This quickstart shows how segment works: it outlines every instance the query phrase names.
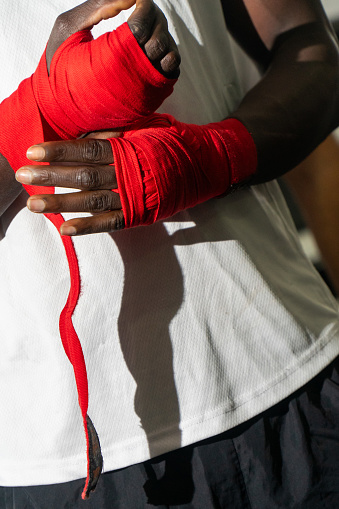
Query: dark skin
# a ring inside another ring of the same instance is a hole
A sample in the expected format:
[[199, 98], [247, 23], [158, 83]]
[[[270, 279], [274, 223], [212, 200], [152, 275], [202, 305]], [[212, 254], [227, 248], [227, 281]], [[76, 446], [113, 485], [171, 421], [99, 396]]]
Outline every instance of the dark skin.
[[[260, 67], [266, 71], [260, 83], [246, 95], [239, 107], [232, 115], [242, 121], [252, 134], [258, 150], [258, 171], [251, 184], [268, 181], [290, 170], [310, 153], [339, 123], [339, 76], [338, 49], [332, 32], [318, 0], [274, 0], [226, 0], [222, 2], [229, 29]], [[30, 150], [30, 159], [55, 163], [52, 167], [30, 166], [16, 175], [22, 183], [23, 177], [30, 178], [30, 184], [77, 188], [82, 192], [69, 195], [43, 195], [32, 197], [28, 200], [28, 207], [35, 212], [91, 212], [93, 217], [68, 220], [61, 228], [62, 235], [79, 235], [121, 229], [124, 224], [119, 197], [110, 190], [116, 188], [114, 167], [106, 165], [113, 162], [109, 141], [84, 139], [65, 142], [51, 142], [40, 145], [39, 150], [43, 149], [44, 155], [38, 154], [36, 147]]]

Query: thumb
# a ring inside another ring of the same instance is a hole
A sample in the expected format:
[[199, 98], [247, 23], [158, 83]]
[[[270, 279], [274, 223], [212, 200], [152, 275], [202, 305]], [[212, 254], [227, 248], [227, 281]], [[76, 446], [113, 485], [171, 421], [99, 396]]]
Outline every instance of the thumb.
[[72, 10], [74, 11], [78, 9], [76, 15], [76, 24], [78, 27], [71, 33], [88, 28], [90, 29], [101, 21], [117, 16], [122, 10], [126, 10], [133, 6], [136, 2], [136, 0], [89, 0]]
[[144, 45], [148, 41], [152, 34], [153, 29], [159, 15], [164, 17], [162, 13], [158, 7], [154, 4], [153, 0], [136, 0], [136, 7], [131, 15], [128, 20], [128, 24], [139, 45]]
[[58, 48], [73, 34], [81, 30], [90, 29], [101, 21], [114, 17], [119, 14], [122, 10], [126, 10], [134, 5], [136, 0], [87, 0], [76, 7], [58, 16], [53, 27], [49, 40], [46, 52], [46, 56], [48, 71], [53, 56]]

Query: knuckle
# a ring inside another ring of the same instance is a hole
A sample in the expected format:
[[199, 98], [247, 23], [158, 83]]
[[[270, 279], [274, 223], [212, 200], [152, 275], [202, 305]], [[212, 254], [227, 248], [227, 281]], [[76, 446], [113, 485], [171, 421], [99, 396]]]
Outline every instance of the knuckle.
[[167, 53], [169, 49], [169, 43], [168, 39], [167, 34], [163, 33], [159, 33], [156, 37], [152, 37], [148, 42], [146, 48], [145, 46], [147, 56], [151, 60], [158, 60], [164, 57]]
[[144, 45], [150, 37], [152, 27], [155, 19], [158, 13], [159, 9], [152, 1], [147, 7], [147, 9], [136, 9], [135, 14], [130, 17], [128, 21], [129, 28], [139, 44], [140, 45]]
[[56, 143], [53, 147], [52, 151], [48, 146], [45, 148], [46, 152], [46, 158], [47, 160], [60, 161], [64, 161], [66, 160], [67, 152], [66, 146], [62, 143]]
[[46, 169], [42, 169], [43, 167], [41, 166], [37, 172], [36, 169], [33, 173], [33, 182], [38, 182], [41, 184], [48, 184], [50, 181], [51, 177], [50, 172]]
[[145, 44], [148, 39], [149, 35], [149, 28], [147, 24], [143, 20], [139, 19], [134, 19], [129, 22], [128, 21], [129, 27], [133, 35], [139, 44], [140, 45], [141, 45]]
[[103, 146], [100, 140], [92, 139], [88, 139], [84, 145], [82, 147], [84, 160], [86, 160], [94, 163], [98, 163], [102, 161], [104, 151], [103, 150]]
[[109, 197], [109, 195], [105, 192], [96, 192], [90, 194], [87, 199], [87, 204], [89, 212], [90, 211], [105, 211], [110, 210], [111, 203]]
[[96, 168], [84, 167], [77, 172], [75, 177], [76, 181], [76, 187], [78, 187], [85, 190], [89, 190], [94, 189], [100, 187], [101, 183], [99, 172]]
[[161, 62], [161, 65], [164, 72], [168, 73], [172, 73], [178, 71], [181, 63], [181, 58], [179, 52], [175, 51], [171, 51], [171, 52], [167, 54]]
[[69, 31], [69, 19], [67, 15], [67, 13], [61, 13], [56, 19], [53, 29], [56, 33], [63, 35], [63, 34], [67, 34]]

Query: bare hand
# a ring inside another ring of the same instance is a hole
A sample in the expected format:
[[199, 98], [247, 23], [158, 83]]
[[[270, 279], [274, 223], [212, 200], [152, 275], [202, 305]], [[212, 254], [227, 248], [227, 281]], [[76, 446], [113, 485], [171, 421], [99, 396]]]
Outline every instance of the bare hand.
[[80, 235], [103, 232], [110, 232], [124, 228], [124, 219], [119, 195], [111, 189], [117, 189], [115, 170], [111, 165], [114, 161], [111, 146], [107, 140], [98, 138], [111, 137], [117, 133], [98, 133], [92, 137], [69, 141], [47, 142], [29, 149], [28, 155], [31, 160], [49, 162], [53, 165], [36, 165], [26, 166], [16, 172], [16, 179], [23, 184], [80, 189], [80, 192], [61, 194], [34, 195], [28, 199], [27, 206], [33, 212], [42, 213], [88, 212], [94, 215], [91, 217], [67, 220], [61, 227], [60, 231], [61, 235]]
[[167, 77], [174, 78], [179, 76], [180, 56], [176, 45], [168, 30], [167, 21], [161, 10], [150, 0], [88, 0], [80, 5], [58, 16], [51, 33], [46, 52], [47, 66], [49, 71], [53, 56], [61, 44], [71, 35], [81, 30], [90, 29], [102, 20], [116, 16], [120, 11], [125, 10], [136, 4], [136, 8], [128, 20], [128, 25], [139, 44], [144, 50], [147, 56], [156, 69]]

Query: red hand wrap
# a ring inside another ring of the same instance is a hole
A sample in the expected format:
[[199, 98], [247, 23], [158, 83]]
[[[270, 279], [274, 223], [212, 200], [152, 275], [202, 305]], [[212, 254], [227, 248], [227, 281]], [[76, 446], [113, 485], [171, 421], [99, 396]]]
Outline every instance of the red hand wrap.
[[[99, 129], [127, 126], [153, 112], [172, 91], [175, 80], [168, 80], [155, 70], [131, 33], [128, 25], [124, 24], [117, 30], [93, 41], [89, 31], [83, 31], [72, 36], [59, 48], [52, 62], [50, 77], [48, 76], [44, 54], [34, 75], [21, 83], [17, 91], [0, 104], [2, 127], [0, 134], [0, 150], [15, 171], [20, 167], [32, 163], [26, 157], [26, 151], [29, 146], [45, 141], [76, 137], [82, 133]], [[80, 294], [80, 277], [78, 263], [72, 239], [66, 236], [61, 238], [65, 248], [70, 271], [71, 287], [67, 302], [60, 316], [60, 334], [65, 351], [73, 366], [87, 442], [88, 474], [82, 498], [87, 498], [96, 485], [102, 468], [102, 459], [98, 437], [91, 421], [87, 414], [88, 404], [88, 385], [86, 367], [81, 344], [72, 323], [72, 316]], [[24, 186], [29, 194], [46, 194], [55, 192], [53, 187]], [[45, 214], [59, 230], [64, 220], [61, 214]]]
[[140, 47], [130, 30], [126, 22], [114, 31], [104, 34], [94, 41], [89, 30], [85, 30], [77, 33], [68, 38], [62, 46], [58, 49], [53, 57], [48, 78], [44, 54], [34, 76], [33, 85], [38, 104], [46, 120], [62, 138], [75, 138], [86, 132], [130, 126], [137, 121], [153, 113], [172, 92], [176, 80], [164, 78], [152, 65]]
[[145, 121], [141, 130], [124, 132], [123, 137], [110, 140], [112, 147], [120, 197], [125, 218], [126, 227], [151, 224], [157, 220], [166, 218], [180, 211], [227, 192], [232, 186], [244, 182], [255, 173], [257, 166], [257, 152], [253, 139], [242, 123], [235, 119], [228, 119], [221, 122], [202, 126], [186, 124], [177, 121], [169, 115], [154, 115]]

